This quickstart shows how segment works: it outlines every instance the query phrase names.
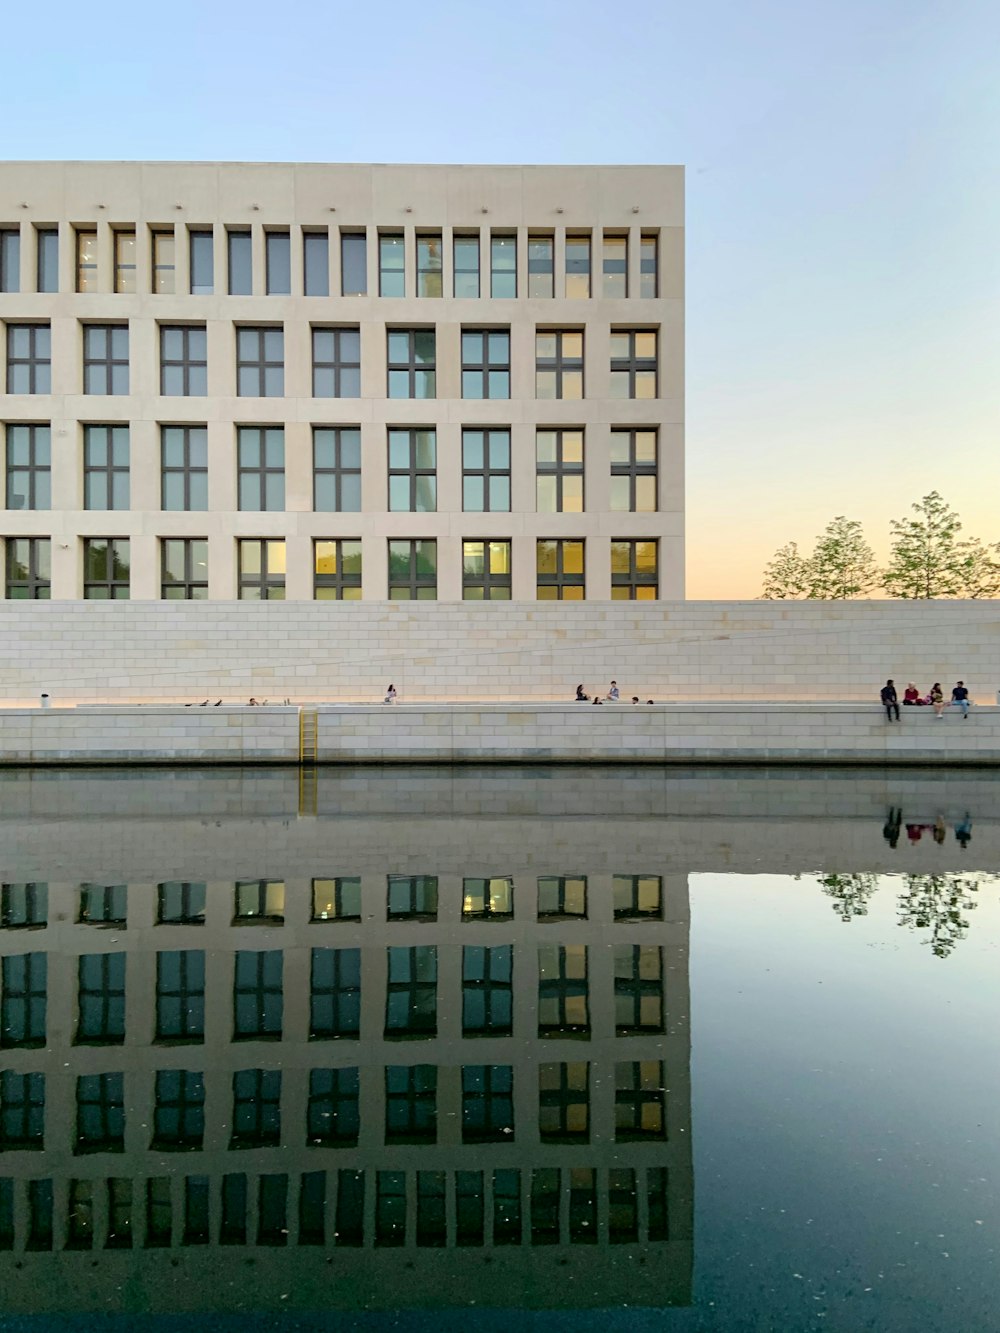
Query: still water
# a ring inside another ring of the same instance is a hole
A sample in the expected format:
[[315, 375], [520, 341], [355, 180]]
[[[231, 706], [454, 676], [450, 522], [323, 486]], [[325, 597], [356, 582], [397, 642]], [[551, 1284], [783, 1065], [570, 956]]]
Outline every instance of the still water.
[[0, 773], [0, 1329], [356, 1329], [921, 1330], [998, 1330], [1000, 1114], [1000, 778], [991, 772], [589, 769], [548, 769], [185, 770]]

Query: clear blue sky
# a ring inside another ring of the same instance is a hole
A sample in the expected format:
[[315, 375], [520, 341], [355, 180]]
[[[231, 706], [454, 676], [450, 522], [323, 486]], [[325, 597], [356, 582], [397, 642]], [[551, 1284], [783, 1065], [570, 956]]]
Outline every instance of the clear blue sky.
[[996, 0], [701, 0], [463, 3], [219, 0], [151, 6], [109, 0], [94, 11], [52, 0], [48, 5], [7, 7], [0, 28], [4, 112], [0, 157], [509, 162], [667, 162], [688, 167], [688, 322], [689, 596], [754, 596], [763, 560], [789, 537], [806, 544], [837, 512], [860, 518], [881, 555], [889, 520], [935, 487], [965, 518], [967, 533], [1000, 541], [997, 390], [1000, 342], [1000, 8]]

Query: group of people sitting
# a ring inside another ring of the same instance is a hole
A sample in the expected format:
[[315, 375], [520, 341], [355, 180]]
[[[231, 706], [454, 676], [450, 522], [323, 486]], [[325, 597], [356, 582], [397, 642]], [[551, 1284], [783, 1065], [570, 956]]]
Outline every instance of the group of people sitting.
[[[586, 692], [582, 683], [576, 687], [575, 702], [589, 702], [595, 705], [600, 705], [605, 702], [620, 703], [620, 692], [616, 681], [612, 680], [606, 695], [602, 698], [598, 695], [591, 696]], [[639, 696], [631, 696], [632, 705], [637, 705], [641, 702]], [[645, 702], [651, 705], [654, 701], [649, 699]]]
[[[909, 682], [904, 692], [903, 706], [933, 706], [937, 717], [942, 717], [945, 705], [945, 698], [940, 682], [934, 682], [927, 694], [922, 696], [915, 683]], [[880, 698], [890, 722], [900, 718], [898, 696], [892, 679], [888, 679], [880, 692]], [[950, 703], [960, 708], [964, 719], [968, 716], [970, 700], [968, 689], [960, 679], [951, 691]]]

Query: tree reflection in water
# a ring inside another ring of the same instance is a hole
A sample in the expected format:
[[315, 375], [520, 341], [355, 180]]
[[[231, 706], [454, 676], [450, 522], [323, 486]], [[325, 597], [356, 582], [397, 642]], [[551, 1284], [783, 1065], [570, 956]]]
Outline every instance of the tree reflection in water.
[[906, 875], [904, 891], [898, 896], [897, 909], [898, 923], [911, 929], [931, 930], [930, 944], [933, 955], [942, 959], [949, 956], [959, 941], [965, 937], [969, 924], [963, 913], [973, 910], [977, 904], [972, 895], [979, 892], [980, 880], [954, 875]]
[[853, 917], [868, 915], [868, 902], [879, 886], [877, 874], [871, 873], [835, 874], [821, 876], [819, 882], [825, 894], [833, 899], [832, 908], [843, 922], [849, 922]]

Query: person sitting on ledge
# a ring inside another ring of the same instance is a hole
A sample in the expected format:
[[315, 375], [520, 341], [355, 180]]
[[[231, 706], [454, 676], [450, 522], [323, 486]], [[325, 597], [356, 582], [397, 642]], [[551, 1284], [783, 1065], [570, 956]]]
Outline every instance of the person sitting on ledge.
[[592, 701], [592, 705], [603, 706], [603, 701], [599, 698], [595, 696]]
[[256, 698], [251, 696], [249, 700], [249, 706], [259, 706]]
[[618, 702], [620, 697], [619, 689], [615, 680], [611, 680], [607, 698], [608, 702]]
[[939, 682], [935, 682], [928, 693], [925, 703], [933, 705], [937, 718], [943, 717], [944, 699], [943, 691]]
[[590, 702], [590, 697], [584, 690], [583, 684], [581, 682], [576, 688], [575, 702]]
[[953, 689], [951, 695], [951, 701], [952, 705], [960, 707], [962, 711], [963, 720], [967, 720], [969, 709], [969, 692], [963, 681], [959, 680]]
[[640, 701], [638, 696], [632, 696], [631, 701], [632, 705], [638, 705]]
[[393, 684], [391, 682], [387, 689], [384, 699], [384, 703], [391, 704], [395, 702], [397, 697], [397, 692]]
[[924, 706], [924, 701], [920, 695], [915, 683], [909, 682], [905, 690], [903, 702], [905, 706]]

